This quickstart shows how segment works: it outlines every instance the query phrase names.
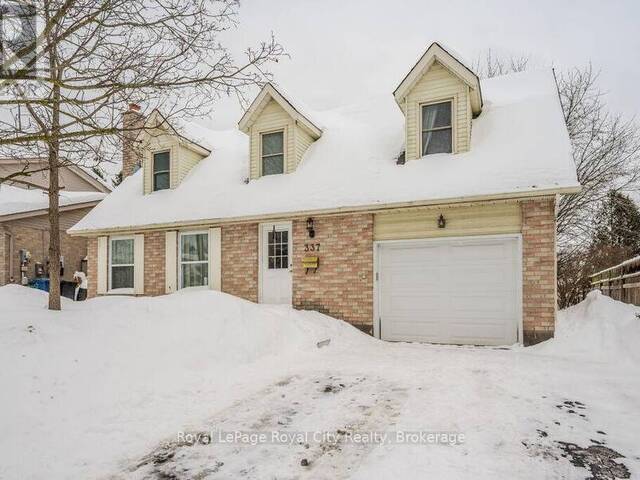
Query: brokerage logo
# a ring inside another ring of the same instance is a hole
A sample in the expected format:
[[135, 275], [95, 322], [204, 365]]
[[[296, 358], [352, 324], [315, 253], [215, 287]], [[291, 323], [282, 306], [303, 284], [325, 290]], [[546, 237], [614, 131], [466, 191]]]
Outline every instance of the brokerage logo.
[[36, 74], [37, 60], [36, 55], [37, 37], [36, 8], [34, 2], [21, 0], [0, 0], [0, 79], [8, 80], [31, 79]]

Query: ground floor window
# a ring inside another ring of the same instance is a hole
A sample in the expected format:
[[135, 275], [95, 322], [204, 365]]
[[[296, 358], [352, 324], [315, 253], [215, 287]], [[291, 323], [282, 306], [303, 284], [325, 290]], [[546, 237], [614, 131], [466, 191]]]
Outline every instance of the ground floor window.
[[180, 234], [179, 270], [180, 274], [180, 287], [184, 288], [202, 286], [207, 286], [209, 282], [208, 253], [208, 234], [205, 232], [189, 232]]
[[112, 238], [110, 242], [109, 268], [110, 290], [119, 289], [134, 289], [134, 238]]

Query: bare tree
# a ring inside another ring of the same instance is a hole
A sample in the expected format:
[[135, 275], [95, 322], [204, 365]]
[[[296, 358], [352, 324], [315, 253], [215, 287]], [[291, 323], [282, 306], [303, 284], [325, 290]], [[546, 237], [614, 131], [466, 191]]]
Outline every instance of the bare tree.
[[0, 103], [0, 156], [21, 159], [23, 167], [20, 172], [1, 178], [0, 183], [8, 181], [30, 186], [29, 177], [44, 168], [35, 166], [28, 158], [47, 158], [50, 238], [49, 252], [50, 270], [49, 309], [60, 310], [59, 272], [56, 261], [60, 256], [59, 221], [59, 168], [73, 164], [94, 169], [104, 162], [119, 161], [122, 139], [136, 134], [142, 126], [138, 124], [121, 128], [121, 113], [129, 103], [142, 104], [147, 112], [160, 108], [167, 120], [208, 114], [214, 101], [222, 96], [235, 95], [243, 102], [246, 88], [270, 80], [268, 65], [286, 54], [273, 37], [253, 48], [247, 48], [241, 61], [237, 61], [228, 48], [221, 44], [221, 34], [237, 25], [239, 0], [42, 0], [34, 0], [35, 13], [43, 24], [37, 40], [24, 46], [18, 54], [23, 58], [30, 58], [27, 67], [21, 70], [18, 79], [4, 85]]
[[611, 114], [605, 106], [602, 93], [597, 86], [598, 74], [590, 65], [582, 69], [574, 69], [561, 75], [558, 80], [560, 96], [566, 123], [572, 145], [578, 180], [582, 186], [582, 191], [577, 194], [563, 197], [560, 203], [558, 213], [558, 230], [560, 242], [563, 246], [577, 239], [583, 240], [589, 238], [593, 230], [595, 213], [606, 199], [610, 191], [632, 192], [637, 190], [640, 177], [640, 133], [633, 120], [625, 120], [619, 115]]
[[[560, 246], [564, 246], [569, 243], [588, 239], [593, 228], [594, 215], [611, 190], [626, 192], [637, 190], [640, 177], [640, 133], [634, 120], [624, 120], [622, 116], [610, 113], [606, 107], [603, 94], [598, 87], [598, 73], [589, 65], [583, 68], [575, 68], [560, 74], [557, 79], [560, 98], [571, 143], [578, 181], [583, 187], [579, 194], [562, 197], [558, 213], [558, 230]], [[498, 75], [526, 70], [529, 64], [527, 56], [505, 58], [497, 57], [489, 50], [486, 55], [481, 56], [473, 63], [481, 77], [490, 78]]]
[[511, 73], [524, 71], [529, 67], [530, 59], [528, 55], [514, 56], [507, 57], [499, 55], [495, 55], [491, 49], [488, 49], [485, 54], [481, 54], [472, 64], [472, 68], [477, 75], [482, 78], [491, 78]]
[[[625, 120], [622, 116], [608, 112], [604, 99], [604, 95], [598, 86], [598, 74], [591, 65], [581, 68], [575, 68], [560, 74], [557, 79], [560, 100], [572, 147], [577, 176], [582, 188], [580, 193], [562, 197], [558, 209], [557, 223], [558, 239], [558, 303], [563, 308], [579, 302], [590, 287], [589, 275], [623, 260], [632, 253], [630, 249], [594, 241], [598, 211], [602, 209], [610, 192], [637, 192], [640, 175], [640, 133], [634, 120]], [[508, 58], [495, 57], [489, 50], [486, 55], [481, 56], [473, 63], [480, 76], [487, 78], [512, 72], [526, 70], [529, 65], [527, 56]]]

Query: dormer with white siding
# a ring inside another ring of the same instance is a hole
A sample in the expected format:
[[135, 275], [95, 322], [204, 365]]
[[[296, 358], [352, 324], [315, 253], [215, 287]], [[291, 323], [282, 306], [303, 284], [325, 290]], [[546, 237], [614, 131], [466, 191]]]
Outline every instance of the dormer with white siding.
[[142, 165], [144, 178], [143, 183], [144, 195], [160, 190], [177, 188], [194, 166], [211, 153], [208, 149], [188, 139], [175, 130], [163, 116], [156, 109], [145, 122], [145, 126], [138, 136], [137, 140], [139, 150], [142, 156]]
[[394, 96], [405, 117], [406, 160], [414, 160], [433, 153], [461, 153], [469, 150], [471, 142], [472, 120], [481, 113], [483, 101], [478, 77], [472, 70], [435, 41], [406, 76], [394, 92]]
[[308, 147], [322, 135], [322, 131], [309, 117], [309, 113], [304, 113], [300, 105], [294, 103], [286, 97], [271, 84], [266, 84], [243, 116], [239, 123], [240, 130], [250, 136], [250, 179], [256, 179], [266, 175], [291, 173], [295, 171]]

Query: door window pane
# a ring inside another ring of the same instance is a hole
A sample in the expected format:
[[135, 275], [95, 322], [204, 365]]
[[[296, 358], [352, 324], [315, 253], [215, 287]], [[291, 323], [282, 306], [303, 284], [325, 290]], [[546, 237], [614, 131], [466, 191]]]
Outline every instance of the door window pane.
[[288, 231], [270, 231], [267, 236], [268, 266], [269, 269], [284, 269], [289, 267], [288, 250]]

